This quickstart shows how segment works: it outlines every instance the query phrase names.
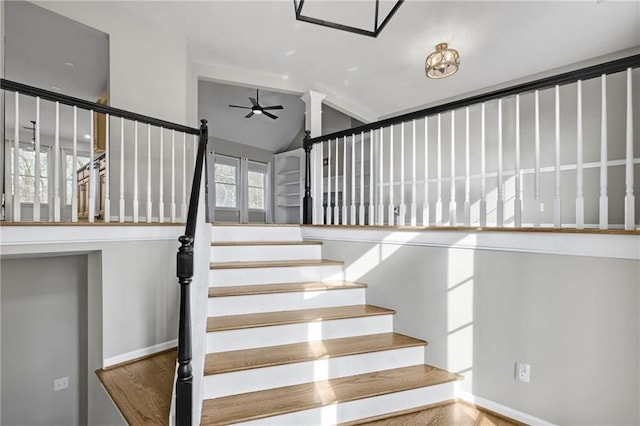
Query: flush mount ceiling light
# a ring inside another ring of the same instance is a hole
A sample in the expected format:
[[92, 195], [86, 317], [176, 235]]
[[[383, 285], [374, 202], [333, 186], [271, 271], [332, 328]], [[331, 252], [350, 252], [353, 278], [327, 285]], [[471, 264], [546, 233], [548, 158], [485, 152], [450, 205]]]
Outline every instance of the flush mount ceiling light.
[[460, 54], [454, 49], [448, 48], [448, 43], [441, 43], [436, 46], [436, 51], [428, 55], [425, 62], [425, 72], [427, 77], [434, 79], [444, 78], [452, 75], [457, 72], [460, 64]]
[[[293, 0], [296, 17], [296, 20], [310, 23], [331, 28], [376, 38], [384, 28], [396, 12], [404, 0], [397, 0], [394, 5], [387, 14], [386, 17], [380, 16], [380, 0], [367, 0], [365, 2], [374, 3], [375, 9], [373, 24], [372, 29], [367, 29], [338, 23], [318, 18], [315, 18], [307, 15], [303, 15], [303, 7], [306, 0]], [[334, 2], [334, 7], [339, 8], [341, 2]]]

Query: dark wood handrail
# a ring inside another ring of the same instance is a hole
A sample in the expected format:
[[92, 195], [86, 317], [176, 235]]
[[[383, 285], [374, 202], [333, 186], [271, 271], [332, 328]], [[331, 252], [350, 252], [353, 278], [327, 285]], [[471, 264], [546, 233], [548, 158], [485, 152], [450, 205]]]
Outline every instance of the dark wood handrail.
[[9, 80], [4, 79], [0, 79], [0, 88], [6, 90], [34, 97], [39, 97], [46, 100], [97, 112], [138, 122], [177, 131], [195, 135], [201, 134], [199, 129], [186, 126], [144, 115], [121, 109], [88, 101], [83, 99], [77, 98]]

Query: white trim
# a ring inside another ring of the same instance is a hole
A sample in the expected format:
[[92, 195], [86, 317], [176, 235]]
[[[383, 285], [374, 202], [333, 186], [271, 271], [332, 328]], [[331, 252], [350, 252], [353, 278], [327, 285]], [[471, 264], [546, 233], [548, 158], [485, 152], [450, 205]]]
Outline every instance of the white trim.
[[169, 341], [150, 346], [126, 353], [108, 358], [103, 359], [103, 368], [104, 368], [136, 359], [142, 357], [160, 352], [177, 346], [178, 342], [177, 338]]
[[302, 239], [336, 241], [376, 243], [453, 248], [462, 249], [504, 251], [560, 255], [583, 256], [635, 260], [640, 260], [640, 235], [630, 235], [535, 232], [486, 231], [444, 230], [377, 229], [356, 229], [309, 227], [301, 226]]
[[460, 399], [486, 409], [497, 413], [507, 417], [527, 424], [539, 426], [554, 426], [554, 423], [552, 423], [537, 417], [503, 405], [484, 398], [480, 397], [468, 392], [457, 390], [456, 396]]

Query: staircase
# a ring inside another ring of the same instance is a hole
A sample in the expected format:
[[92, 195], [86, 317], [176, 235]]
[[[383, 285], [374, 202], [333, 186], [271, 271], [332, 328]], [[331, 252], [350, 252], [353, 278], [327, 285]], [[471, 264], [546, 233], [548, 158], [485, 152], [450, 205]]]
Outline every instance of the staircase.
[[301, 240], [300, 226], [215, 225], [213, 230], [209, 292], [202, 425], [219, 425], [245, 423], [254, 425], [311, 425], [354, 424], [389, 414], [453, 399], [455, 383], [461, 376], [423, 364], [426, 342], [392, 332], [394, 311], [365, 304], [366, 284], [343, 281], [343, 262], [321, 259], [321, 243]]

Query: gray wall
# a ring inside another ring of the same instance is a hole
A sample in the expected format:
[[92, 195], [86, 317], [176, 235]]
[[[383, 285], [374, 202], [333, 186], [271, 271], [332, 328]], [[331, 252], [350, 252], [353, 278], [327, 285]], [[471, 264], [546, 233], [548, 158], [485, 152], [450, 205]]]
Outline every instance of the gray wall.
[[[348, 279], [369, 283], [366, 303], [397, 309], [394, 324], [395, 331], [428, 340], [425, 362], [466, 375], [462, 388], [476, 395], [555, 423], [571, 425], [604, 424], [639, 424], [639, 292], [640, 262], [616, 259], [432, 247], [378, 243], [324, 241], [323, 252], [325, 258], [344, 260]], [[517, 359], [531, 364], [531, 382], [527, 384], [514, 380], [514, 364]]]

